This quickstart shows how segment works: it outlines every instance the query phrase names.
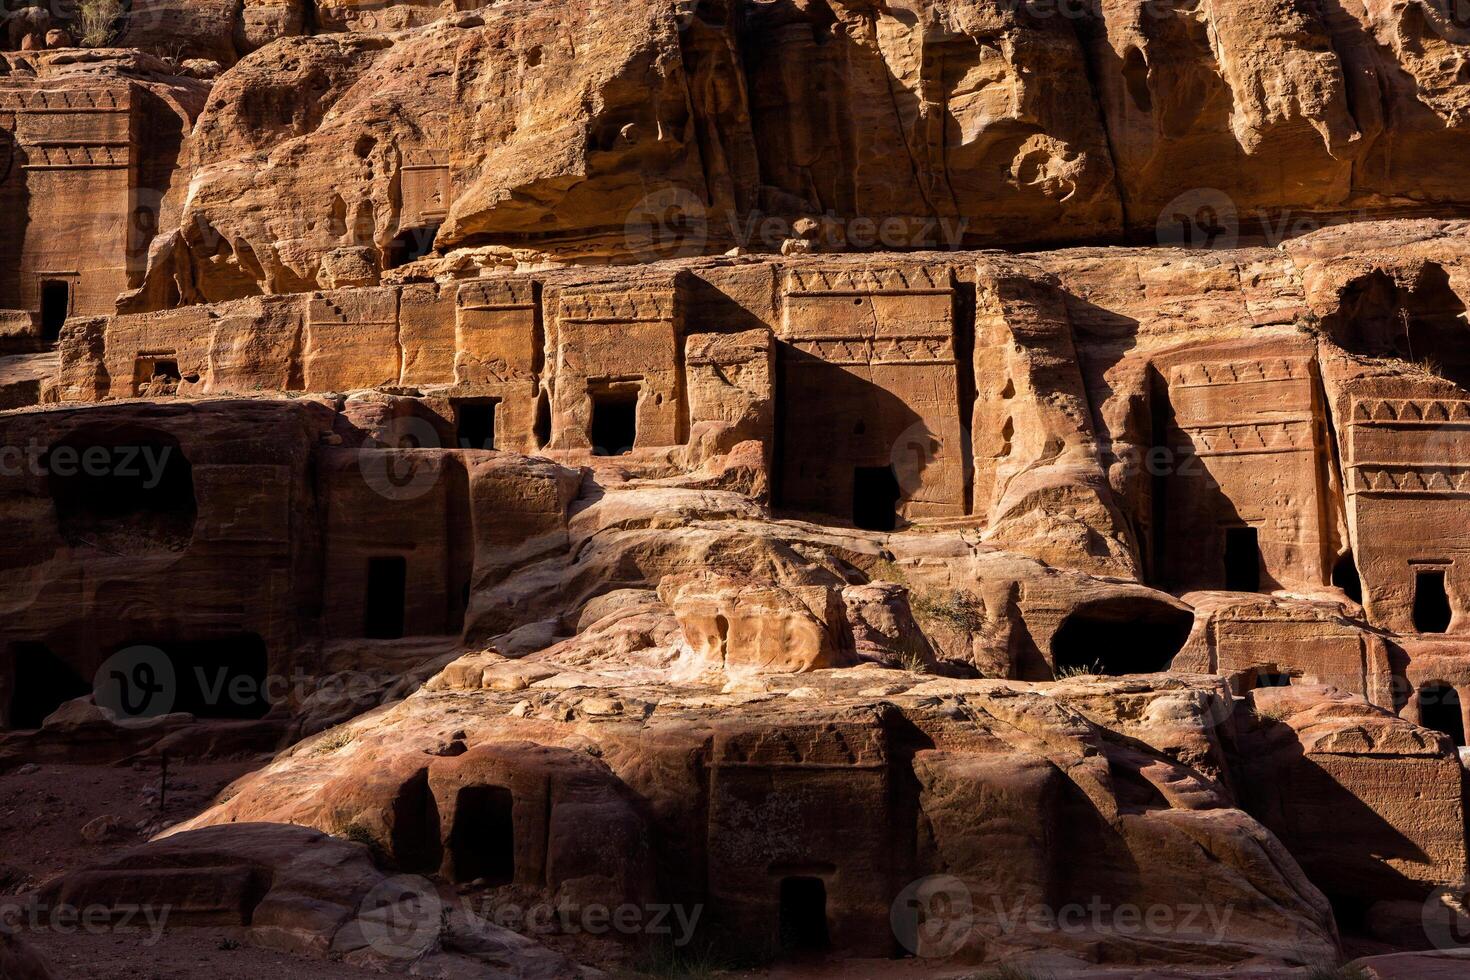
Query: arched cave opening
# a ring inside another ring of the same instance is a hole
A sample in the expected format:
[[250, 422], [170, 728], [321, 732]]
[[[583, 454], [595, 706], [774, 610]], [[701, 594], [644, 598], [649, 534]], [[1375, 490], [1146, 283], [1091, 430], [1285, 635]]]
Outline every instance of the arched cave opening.
[[1051, 650], [1055, 672], [1058, 677], [1073, 673], [1092, 673], [1112, 676], [1160, 672], [1167, 669], [1188, 638], [1193, 625], [1192, 612], [1162, 601], [1138, 597], [1120, 597], [1086, 604], [1067, 616], [1052, 639]]
[[1462, 746], [1466, 744], [1463, 712], [1458, 692], [1448, 683], [1438, 681], [1425, 683], [1419, 689], [1419, 703], [1420, 725], [1438, 731], [1450, 737], [1456, 746]]
[[492, 887], [513, 883], [515, 876], [514, 797], [509, 789], [497, 786], [474, 785], [461, 788], [456, 797], [453, 827], [449, 842], [454, 880], [459, 883], [483, 880]]
[[1142, 51], [1136, 46], [1130, 46], [1124, 58], [1123, 75], [1126, 87], [1135, 108], [1142, 113], [1152, 113], [1152, 101], [1148, 78], [1149, 69]]
[[22, 642], [10, 645], [10, 656], [13, 668], [6, 722], [9, 729], [32, 730], [41, 728], [43, 720], [67, 702], [92, 693], [92, 685], [43, 643]]
[[1379, 269], [1353, 280], [1341, 292], [1338, 313], [1326, 319], [1323, 326], [1334, 341], [1348, 351], [1365, 356], [1398, 358], [1423, 365], [1462, 387], [1470, 386], [1470, 325], [1465, 321], [1466, 305], [1452, 288], [1446, 270], [1438, 263], [1425, 263], [1412, 283], [1405, 287]]
[[94, 547], [117, 554], [184, 550], [192, 538], [197, 512], [192, 465], [174, 435], [134, 426], [100, 426], [81, 429], [48, 449], [43, 464], [61, 535], [70, 545]]
[[780, 950], [786, 954], [820, 953], [830, 948], [830, 935], [827, 914], [827, 893], [823, 879], [811, 876], [790, 876], [782, 879], [779, 888], [779, 919], [778, 930]]
[[396, 269], [425, 257], [433, 252], [435, 240], [440, 229], [440, 225], [427, 225], [403, 230], [389, 242], [383, 252], [384, 269]]

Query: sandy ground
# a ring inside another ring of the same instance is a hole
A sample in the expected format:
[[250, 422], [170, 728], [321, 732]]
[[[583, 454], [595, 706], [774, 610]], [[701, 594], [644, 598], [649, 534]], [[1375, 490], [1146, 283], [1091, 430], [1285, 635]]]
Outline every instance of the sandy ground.
[[[200, 812], [226, 784], [262, 764], [258, 760], [189, 765], [171, 762], [165, 791], [160, 801], [161, 770], [156, 762], [133, 766], [24, 766], [0, 777], [0, 895], [32, 889], [59, 874], [96, 861], [147, 838], [164, 827]], [[98, 818], [107, 818], [116, 828], [95, 841], [83, 838], [82, 830]]]

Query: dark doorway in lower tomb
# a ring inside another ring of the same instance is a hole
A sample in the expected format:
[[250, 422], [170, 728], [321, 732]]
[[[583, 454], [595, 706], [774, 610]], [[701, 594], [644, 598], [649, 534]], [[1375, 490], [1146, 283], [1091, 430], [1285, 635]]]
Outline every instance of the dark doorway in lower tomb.
[[367, 573], [364, 619], [364, 637], [372, 639], [397, 639], [404, 636], [406, 596], [406, 559], [400, 556], [369, 558]]
[[1443, 633], [1448, 631], [1453, 617], [1446, 586], [1446, 572], [1442, 569], [1417, 571], [1415, 581], [1413, 619], [1416, 630], [1421, 633]]
[[1224, 531], [1224, 576], [1226, 591], [1257, 592], [1261, 587], [1261, 557], [1258, 531], [1254, 526], [1228, 527]]
[[898, 522], [898, 506], [903, 493], [891, 465], [879, 467], [858, 467], [854, 469], [853, 488], [852, 520], [855, 526], [867, 530], [889, 532], [896, 530]]
[[53, 344], [58, 341], [63, 327], [71, 312], [72, 298], [71, 284], [63, 280], [46, 280], [41, 285], [41, 324], [43, 341], [48, 344]]
[[592, 394], [592, 419], [590, 435], [594, 456], [621, 456], [632, 452], [637, 440], [637, 418], [638, 394], [637, 390], [612, 389]]
[[453, 828], [449, 843], [455, 882], [483, 881], [489, 886], [495, 887], [512, 883], [515, 877], [514, 799], [510, 790], [504, 787], [477, 785], [460, 788], [456, 798]]
[[455, 400], [452, 404], [456, 427], [457, 442], [461, 449], [482, 450], [494, 450], [497, 403], [494, 399]]
[[785, 877], [780, 881], [779, 942], [782, 952], [790, 954], [817, 953], [831, 948], [827, 914], [827, 895], [824, 881], [820, 878], [804, 876]]

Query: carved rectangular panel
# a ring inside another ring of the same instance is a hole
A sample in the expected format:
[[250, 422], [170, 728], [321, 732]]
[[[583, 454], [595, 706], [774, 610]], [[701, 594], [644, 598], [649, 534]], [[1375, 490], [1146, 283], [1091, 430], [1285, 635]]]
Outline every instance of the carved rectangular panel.
[[502, 384], [534, 382], [537, 357], [539, 289], [535, 281], [522, 279], [471, 281], [459, 287], [456, 315], [456, 349], [455, 380], [462, 384]]
[[405, 227], [422, 226], [440, 221], [447, 215], [452, 199], [452, 181], [447, 150], [427, 150], [410, 154], [400, 172], [402, 199], [402, 215], [401, 224]]
[[401, 374], [401, 355], [398, 336], [398, 290], [391, 288], [341, 290], [313, 295], [309, 305], [304, 371], [306, 389], [317, 391], [340, 391], [397, 383]]

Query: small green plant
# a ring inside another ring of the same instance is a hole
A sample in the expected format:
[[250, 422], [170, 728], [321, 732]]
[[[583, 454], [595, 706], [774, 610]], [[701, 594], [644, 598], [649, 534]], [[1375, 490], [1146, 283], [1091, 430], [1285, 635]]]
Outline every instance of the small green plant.
[[1056, 671], [1057, 680], [1081, 676], [1101, 676], [1105, 674], [1104, 664], [1098, 660], [1088, 664], [1071, 665], [1064, 666]]
[[78, 26], [80, 30], [82, 45], [88, 47], [102, 47], [112, 42], [116, 36], [118, 25], [125, 13], [122, 0], [83, 0], [78, 11]]
[[900, 656], [897, 665], [902, 670], [913, 673], [926, 674], [930, 672], [931, 666], [924, 656], [917, 652], [908, 652]]
[[1276, 721], [1283, 721], [1294, 713], [1290, 705], [1281, 700], [1263, 703], [1254, 699], [1252, 699], [1252, 712], [1258, 719]]
[[1320, 317], [1315, 313], [1309, 310], [1298, 315], [1293, 323], [1297, 331], [1315, 337], [1320, 337], [1324, 335], [1324, 331]]
[[909, 582], [906, 574], [903, 569], [891, 560], [884, 559], [877, 562], [869, 572], [869, 580], [874, 581], [883, 581], [895, 584], [907, 586]]
[[340, 726], [324, 733], [317, 742], [313, 745], [311, 754], [315, 756], [323, 756], [334, 753], [352, 742], [354, 737], [352, 730], [345, 726]]
[[387, 855], [374, 833], [365, 825], [356, 821], [349, 822], [332, 835], [362, 845], [368, 848], [375, 862], [382, 863], [388, 860]]
[[952, 589], [934, 592], [923, 590], [910, 590], [910, 606], [917, 621], [924, 627], [935, 626], [963, 633], [979, 633], [986, 627], [985, 607], [982, 600], [962, 590]]

